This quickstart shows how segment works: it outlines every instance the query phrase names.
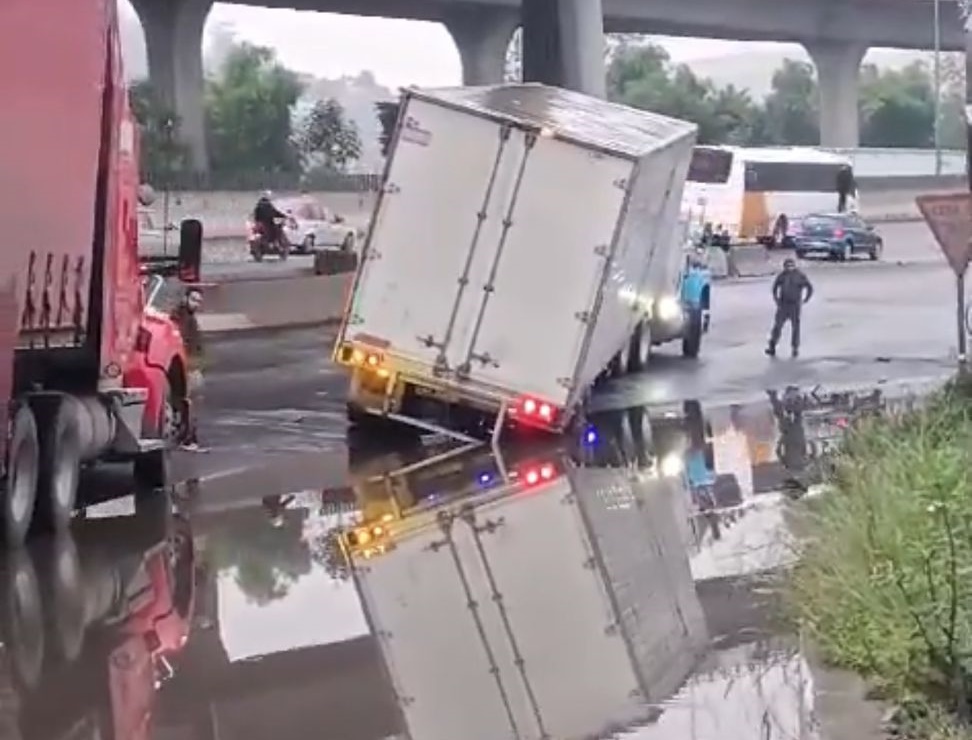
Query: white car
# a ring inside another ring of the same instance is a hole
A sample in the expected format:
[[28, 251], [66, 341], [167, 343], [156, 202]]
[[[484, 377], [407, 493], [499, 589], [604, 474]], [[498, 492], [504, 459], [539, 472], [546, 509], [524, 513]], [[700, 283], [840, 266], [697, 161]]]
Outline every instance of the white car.
[[301, 198], [296, 200], [280, 202], [276, 207], [289, 217], [284, 227], [288, 239], [294, 250], [300, 253], [309, 253], [316, 247], [325, 247], [338, 248], [344, 251], [354, 251], [356, 245], [357, 233], [356, 229], [345, 222], [343, 218], [331, 212], [323, 206], [309, 198]]

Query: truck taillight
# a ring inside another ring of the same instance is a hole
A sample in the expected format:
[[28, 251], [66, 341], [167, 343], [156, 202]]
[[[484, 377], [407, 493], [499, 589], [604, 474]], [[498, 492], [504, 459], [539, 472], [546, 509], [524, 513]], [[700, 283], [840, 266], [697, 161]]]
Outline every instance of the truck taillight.
[[145, 327], [139, 327], [137, 331], [135, 343], [135, 351], [144, 354], [148, 353], [151, 342], [151, 334]]
[[515, 417], [535, 424], [550, 425], [556, 420], [558, 413], [558, 409], [548, 402], [529, 397], [526, 397], [521, 399], [510, 408], [510, 414]]
[[376, 372], [382, 376], [388, 376], [388, 371], [384, 368], [385, 358], [381, 353], [367, 350], [351, 345], [343, 345], [339, 354], [341, 364], [359, 366]]
[[532, 487], [553, 480], [557, 475], [557, 470], [554, 464], [549, 462], [527, 464], [523, 466], [516, 471], [516, 477], [518, 481], [524, 484], [528, 487]]

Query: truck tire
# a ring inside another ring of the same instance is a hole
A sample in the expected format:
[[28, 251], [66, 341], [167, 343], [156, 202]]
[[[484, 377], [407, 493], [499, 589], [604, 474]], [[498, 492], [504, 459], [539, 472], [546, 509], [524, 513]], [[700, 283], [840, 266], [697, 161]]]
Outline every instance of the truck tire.
[[627, 361], [629, 372], [638, 372], [647, 367], [649, 361], [651, 350], [651, 342], [650, 325], [646, 320], [638, 324], [631, 338]]
[[685, 330], [682, 341], [682, 353], [684, 357], [693, 359], [698, 357], [700, 352], [703, 334], [703, 322], [702, 313], [699, 309], [694, 309], [688, 314]]
[[38, 475], [35, 527], [45, 531], [60, 531], [67, 528], [75, 508], [81, 468], [82, 447], [75, 404], [66, 396], [44, 394], [34, 397], [31, 402], [37, 420], [40, 449], [40, 463]]
[[22, 545], [27, 536], [35, 510], [40, 454], [35, 416], [29, 406], [23, 405], [17, 411], [11, 425], [11, 435], [8, 452], [8, 464], [2, 510], [4, 542], [9, 547], [16, 547]]

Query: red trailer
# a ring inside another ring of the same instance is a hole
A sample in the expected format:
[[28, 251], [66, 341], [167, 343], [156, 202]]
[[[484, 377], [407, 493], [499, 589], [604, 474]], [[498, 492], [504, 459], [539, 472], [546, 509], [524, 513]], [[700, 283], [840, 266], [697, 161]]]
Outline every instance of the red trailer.
[[[0, 296], [0, 430], [0, 518], [7, 543], [22, 542], [30, 528], [63, 528], [73, 513], [81, 467], [102, 460], [133, 460], [139, 482], [153, 486], [163, 484], [173, 421], [187, 416], [186, 359], [180, 334], [168, 317], [146, 307], [137, 240], [139, 184], [137, 127], [130, 110], [122, 66], [115, 0], [3, 0], [0, 4], [0, 26], [7, 30], [0, 52], [2, 114], [0, 118]], [[197, 274], [202, 225], [186, 221], [179, 256], [184, 269]]]

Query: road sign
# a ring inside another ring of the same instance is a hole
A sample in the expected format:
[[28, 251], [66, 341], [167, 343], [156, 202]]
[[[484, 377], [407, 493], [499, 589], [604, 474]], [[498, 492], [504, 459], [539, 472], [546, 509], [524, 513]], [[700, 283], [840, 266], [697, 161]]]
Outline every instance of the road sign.
[[971, 193], [955, 193], [951, 194], [935, 194], [919, 196], [916, 200], [917, 206], [928, 224], [948, 262], [957, 275], [964, 275], [972, 258], [972, 197]]

